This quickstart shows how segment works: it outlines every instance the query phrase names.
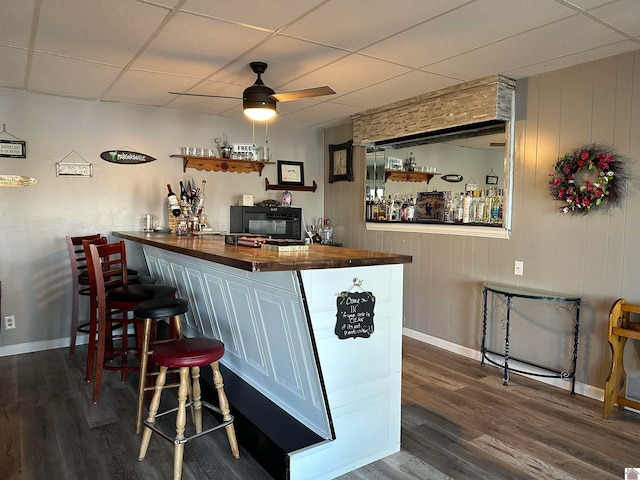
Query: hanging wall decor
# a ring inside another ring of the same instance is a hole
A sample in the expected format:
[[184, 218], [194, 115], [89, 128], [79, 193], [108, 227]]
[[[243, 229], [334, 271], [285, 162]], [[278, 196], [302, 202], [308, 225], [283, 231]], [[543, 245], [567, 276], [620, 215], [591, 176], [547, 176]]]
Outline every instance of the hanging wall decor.
[[[92, 177], [92, 164], [88, 162], [79, 154], [74, 150], [73, 150], [65, 156], [61, 161], [56, 163], [56, 176], [61, 177], [61, 176], [76, 177]], [[74, 154], [76, 159], [82, 160], [79, 162], [73, 162], [66, 160]]]
[[1, 132], [0, 130], [0, 135], [4, 134], [12, 137], [12, 140], [8, 140], [0, 139], [0, 157], [17, 158], [26, 158], [26, 142], [13, 135], [6, 130], [6, 125], [4, 124]]
[[140, 164], [155, 161], [156, 159], [147, 154], [126, 150], [119, 150], [110, 150], [102, 152], [99, 156], [104, 160], [112, 163], [121, 164]]
[[[376, 299], [372, 292], [365, 290], [361, 288], [363, 281], [354, 277], [353, 284], [349, 289], [338, 294], [337, 302], [336, 323], [334, 330], [335, 335], [340, 339], [357, 338], [369, 338], [374, 332], [374, 309]], [[351, 292], [354, 288], [360, 291]]]
[[16, 175], [4, 175], [0, 174], [0, 187], [24, 187], [36, 185], [39, 181], [37, 179], [26, 176]]
[[621, 204], [623, 198], [628, 177], [623, 159], [610, 146], [597, 144], [590, 144], [578, 147], [566, 153], [555, 162], [553, 173], [549, 173], [549, 189], [553, 198], [562, 202], [559, 210], [564, 213], [585, 214], [596, 209], [603, 211]]

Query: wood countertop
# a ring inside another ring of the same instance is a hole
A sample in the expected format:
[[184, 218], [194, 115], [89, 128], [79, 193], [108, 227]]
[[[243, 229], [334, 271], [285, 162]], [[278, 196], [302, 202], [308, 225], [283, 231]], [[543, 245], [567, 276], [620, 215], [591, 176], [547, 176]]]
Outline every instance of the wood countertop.
[[277, 252], [242, 246], [233, 246], [225, 244], [223, 236], [201, 235], [179, 236], [170, 233], [124, 232], [114, 231], [111, 235], [127, 240], [190, 256], [252, 272], [287, 271], [395, 264], [412, 263], [412, 256], [406, 255], [314, 244], [309, 246], [309, 250], [301, 252]]

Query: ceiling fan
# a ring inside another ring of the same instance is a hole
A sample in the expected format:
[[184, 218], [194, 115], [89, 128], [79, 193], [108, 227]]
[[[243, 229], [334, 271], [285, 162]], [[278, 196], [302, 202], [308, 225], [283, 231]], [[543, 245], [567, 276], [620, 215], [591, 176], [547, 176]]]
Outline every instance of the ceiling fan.
[[[320, 96], [335, 94], [336, 92], [328, 86], [318, 87], [282, 93], [277, 93], [272, 89], [263, 83], [261, 76], [267, 69], [267, 63], [261, 62], [250, 62], [250, 67], [257, 77], [253, 85], [245, 89], [242, 96], [244, 113], [253, 120], [267, 120], [277, 114], [276, 103]], [[167, 92], [175, 95], [196, 96], [214, 98], [225, 98], [240, 99], [240, 97], [235, 97], [179, 92]]]

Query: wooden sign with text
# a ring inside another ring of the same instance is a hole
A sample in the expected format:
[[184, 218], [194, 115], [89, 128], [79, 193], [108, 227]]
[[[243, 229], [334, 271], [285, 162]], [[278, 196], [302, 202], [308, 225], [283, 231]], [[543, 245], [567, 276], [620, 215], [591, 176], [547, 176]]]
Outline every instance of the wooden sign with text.
[[370, 337], [374, 331], [374, 316], [375, 296], [370, 292], [358, 292], [354, 293], [346, 292], [342, 292], [337, 299], [337, 308], [335, 332], [339, 339], [355, 338], [359, 337], [364, 338]]

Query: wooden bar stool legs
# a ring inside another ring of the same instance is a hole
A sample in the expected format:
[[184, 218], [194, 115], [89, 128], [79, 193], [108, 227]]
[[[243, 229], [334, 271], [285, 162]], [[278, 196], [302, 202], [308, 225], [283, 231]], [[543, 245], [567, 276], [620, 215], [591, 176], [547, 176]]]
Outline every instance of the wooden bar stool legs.
[[640, 314], [640, 305], [629, 304], [623, 299], [618, 299], [610, 309], [608, 332], [608, 341], [611, 347], [612, 359], [609, 374], [605, 383], [604, 392], [603, 418], [608, 418], [614, 405], [617, 404], [619, 410], [623, 410], [625, 406], [640, 410], [640, 403], [626, 398], [626, 374], [624, 366], [624, 348], [628, 338], [640, 340], [640, 323], [630, 321], [630, 313]]
[[154, 386], [147, 386], [147, 381], [150, 375], [155, 375], [149, 373], [149, 358], [153, 352], [152, 332], [158, 319], [164, 318], [168, 318], [174, 337], [182, 338], [181, 316], [188, 311], [188, 301], [181, 299], [167, 298], [142, 302], [134, 308], [134, 315], [138, 318], [143, 319], [143, 331], [140, 361], [140, 371], [138, 389], [136, 424], [136, 433], [139, 434], [142, 429], [145, 392], [153, 390]]
[[[153, 431], [174, 443], [174, 479], [181, 479], [185, 443], [195, 438], [225, 427], [233, 458], [239, 458], [239, 451], [233, 423], [233, 417], [230, 413], [229, 405], [223, 386], [223, 382], [218, 363], [224, 352], [224, 345], [217, 340], [206, 338], [184, 338], [154, 346], [153, 360], [160, 366], [160, 373], [157, 378], [154, 395], [151, 403], [142, 438], [138, 460], [144, 460]], [[166, 382], [166, 375], [169, 368], [179, 368], [180, 376], [180, 384], [178, 390], [178, 407], [162, 413], [158, 413], [162, 391]], [[216, 389], [219, 402], [219, 408], [201, 400], [200, 379], [200, 366], [210, 365], [213, 372], [214, 385]], [[173, 438], [159, 430], [155, 424], [155, 419], [172, 412], [176, 412], [176, 432]], [[195, 434], [185, 437], [188, 384], [192, 380]], [[223, 422], [205, 431], [202, 430], [202, 407], [215, 411], [222, 416]]]

